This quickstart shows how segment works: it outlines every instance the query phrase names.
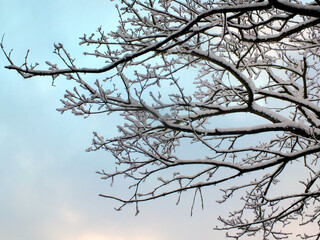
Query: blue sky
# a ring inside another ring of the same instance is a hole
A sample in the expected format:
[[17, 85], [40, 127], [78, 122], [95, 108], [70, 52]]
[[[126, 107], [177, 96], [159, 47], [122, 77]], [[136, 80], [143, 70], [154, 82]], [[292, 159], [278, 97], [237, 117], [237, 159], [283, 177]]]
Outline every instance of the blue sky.
[[[64, 91], [73, 87], [71, 83], [62, 78], [58, 79], [52, 88], [50, 78], [23, 79], [15, 72], [3, 68], [8, 63], [1, 52], [0, 57], [0, 101], [1, 105], [0, 122], [0, 240], [54, 240], [58, 239], [69, 240], [163, 240], [168, 239], [183, 240], [223, 238], [224, 234], [212, 231], [212, 227], [217, 224], [216, 219], [223, 209], [217, 207], [212, 198], [208, 200], [204, 211], [196, 210], [193, 217], [190, 217], [191, 199], [188, 195], [179, 207], [175, 205], [176, 197], [146, 203], [141, 206], [141, 213], [135, 217], [135, 210], [132, 205], [117, 213], [113, 208], [120, 205], [116, 202], [98, 197], [98, 193], [105, 193], [109, 183], [100, 180], [95, 171], [103, 169], [113, 169], [113, 160], [110, 154], [104, 152], [86, 153], [85, 149], [90, 146], [93, 131], [102, 130], [112, 136], [115, 132], [115, 117], [98, 116], [86, 119], [68, 114], [61, 115], [55, 109], [61, 107], [59, 99], [63, 97]], [[12, 57], [16, 63], [23, 63], [26, 50], [31, 49], [29, 62], [38, 62], [46, 69], [44, 62], [49, 59], [53, 63], [59, 60], [52, 54], [54, 42], [62, 42], [69, 52], [83, 64], [87, 61], [82, 55], [86, 48], [78, 46], [79, 38], [84, 33], [90, 34], [101, 24], [105, 30], [113, 30], [117, 22], [117, 13], [111, 2], [106, 0], [54, 0], [0, 0], [0, 34], [5, 33], [4, 45], [7, 50], [13, 49]], [[120, 193], [126, 190], [120, 183], [116, 189]]]

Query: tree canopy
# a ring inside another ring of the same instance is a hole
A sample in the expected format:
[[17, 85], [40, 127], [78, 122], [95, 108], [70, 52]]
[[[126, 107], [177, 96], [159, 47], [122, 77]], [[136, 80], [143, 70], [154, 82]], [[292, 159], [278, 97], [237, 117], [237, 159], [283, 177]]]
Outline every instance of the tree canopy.
[[87, 151], [106, 150], [112, 153], [119, 166], [113, 170], [100, 171], [102, 178], [116, 181], [124, 175], [128, 182], [130, 197], [101, 194], [101, 196], [122, 202], [120, 209], [128, 204], [139, 204], [143, 202], [175, 194], [182, 199], [185, 191], [194, 191], [193, 207], [196, 197], [203, 201], [203, 190], [211, 186], [221, 186], [222, 196], [216, 201], [225, 205], [233, 196], [240, 198], [238, 209], [218, 218], [222, 224], [215, 229], [225, 230], [228, 237], [236, 239], [248, 238], [277, 239], [296, 237], [300, 239], [320, 239], [319, 223], [320, 219], [319, 163], [320, 151], [319, 61], [320, 47], [320, 1], [302, 2], [295, 0], [185, 0], [122, 0], [117, 2], [115, 10], [119, 12], [119, 24], [116, 31], [106, 33], [101, 26], [95, 33], [80, 38], [80, 44], [89, 47], [86, 56], [101, 59], [101, 67], [79, 67], [62, 43], [54, 44], [54, 53], [62, 60], [57, 64], [46, 62], [48, 69], [39, 69], [39, 63], [29, 65], [27, 55], [23, 64], [18, 66], [1, 43], [1, 47], [10, 64], [6, 68], [15, 70], [25, 78], [37, 76], [51, 76], [54, 81], [60, 75], [75, 83], [74, 90], [67, 90], [62, 102], [64, 107], [57, 109], [62, 113], [69, 111], [76, 115], [87, 117], [97, 114], [119, 114], [124, 121], [118, 124], [119, 136], [111, 138], [95, 131], [92, 145]]

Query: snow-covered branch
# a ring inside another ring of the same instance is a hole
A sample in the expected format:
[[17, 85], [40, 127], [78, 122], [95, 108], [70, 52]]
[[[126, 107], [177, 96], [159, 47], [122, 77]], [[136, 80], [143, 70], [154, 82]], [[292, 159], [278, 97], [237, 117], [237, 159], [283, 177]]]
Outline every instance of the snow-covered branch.
[[[174, 194], [181, 200], [183, 192], [194, 191], [192, 209], [197, 195], [204, 202], [205, 191], [213, 187], [223, 186], [221, 198], [215, 199], [222, 204], [231, 200], [235, 196], [241, 196], [241, 204], [228, 215], [219, 217], [221, 224], [217, 229], [227, 230], [227, 236], [236, 239], [281, 239], [291, 237], [290, 226], [300, 224], [296, 236], [302, 239], [317, 239], [320, 231], [303, 235], [303, 226], [311, 226], [320, 221], [319, 195], [320, 119], [320, 65], [320, 2], [316, 1], [308, 4], [297, 1], [273, 0], [268, 1], [240, 0], [220, 0], [156, 1], [118, 0], [119, 24], [117, 31], [106, 33], [100, 26], [95, 34], [81, 36], [81, 45], [95, 47], [85, 52], [86, 58], [95, 57], [103, 63], [97, 68], [79, 67], [62, 44], [54, 44], [54, 50], [61, 63], [46, 62], [48, 69], [40, 69], [40, 64], [28, 64], [28, 53], [21, 65], [16, 65], [11, 53], [6, 51], [3, 40], [0, 46], [9, 62], [8, 69], [15, 70], [25, 78], [37, 76], [63, 76], [74, 82], [75, 88], [66, 91], [60, 112], [70, 111], [74, 114], [86, 117], [96, 114], [119, 114], [123, 121], [118, 123], [119, 136], [114, 137], [95, 132], [92, 144], [88, 151], [104, 150], [112, 152], [118, 168], [98, 171], [102, 178], [117, 182], [120, 177], [125, 177], [129, 187], [129, 195], [105, 194], [100, 196], [117, 200], [123, 204], [119, 209], [131, 203], [137, 204], [137, 212], [140, 203]], [[89, 73], [96, 76], [96, 82], [88, 78]]]

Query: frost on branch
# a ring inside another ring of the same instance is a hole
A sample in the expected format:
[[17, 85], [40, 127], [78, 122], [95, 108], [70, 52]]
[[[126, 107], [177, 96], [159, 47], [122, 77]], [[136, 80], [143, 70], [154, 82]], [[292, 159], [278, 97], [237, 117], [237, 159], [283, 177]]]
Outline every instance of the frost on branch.
[[204, 204], [204, 193], [211, 186], [221, 187], [222, 197], [214, 200], [226, 205], [232, 197], [240, 196], [239, 206], [219, 218], [221, 224], [216, 229], [225, 230], [228, 237], [236, 239], [319, 239], [320, 210], [319, 205], [320, 110], [319, 99], [320, 5], [319, 1], [304, 3], [297, 1], [275, 0], [265, 1], [207, 1], [203, 0], [173, 1], [133, 1], [118, 1], [119, 25], [117, 31], [106, 33], [101, 26], [96, 33], [81, 37], [80, 45], [89, 46], [86, 56], [100, 59], [104, 66], [100, 68], [78, 67], [62, 44], [55, 44], [55, 52], [66, 67], [47, 62], [49, 70], [38, 70], [37, 65], [29, 66], [26, 59], [22, 66], [18, 67], [0, 44], [10, 64], [7, 68], [16, 70], [25, 78], [39, 75], [56, 77], [62, 75], [75, 83], [74, 89], [66, 92], [60, 112], [70, 111], [76, 115], [108, 114], [119, 113], [125, 122], [118, 125], [119, 135], [113, 139], [95, 131], [93, 142], [88, 151], [103, 149], [112, 153], [118, 166], [114, 171], [109, 169], [100, 171], [102, 178], [117, 182], [123, 175], [129, 184], [129, 197], [101, 194], [101, 196], [118, 200], [123, 204], [119, 209], [133, 202], [137, 208], [141, 202], [177, 194], [178, 202], [183, 199], [183, 192], [190, 191], [194, 193], [192, 209], [197, 198]]

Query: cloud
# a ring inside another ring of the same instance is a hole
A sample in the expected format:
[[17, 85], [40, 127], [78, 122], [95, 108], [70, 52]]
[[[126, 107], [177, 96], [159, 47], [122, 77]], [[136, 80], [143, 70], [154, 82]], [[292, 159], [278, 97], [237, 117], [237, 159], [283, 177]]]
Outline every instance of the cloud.
[[69, 238], [66, 238], [66, 240], [130, 240], [158, 240], [160, 239], [155, 236], [147, 235], [143, 234], [140, 236], [133, 236], [129, 233], [125, 234], [118, 233], [108, 234], [100, 234], [92, 233], [88, 233], [86, 234], [75, 236], [73, 236]]

